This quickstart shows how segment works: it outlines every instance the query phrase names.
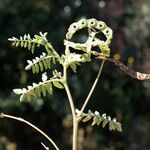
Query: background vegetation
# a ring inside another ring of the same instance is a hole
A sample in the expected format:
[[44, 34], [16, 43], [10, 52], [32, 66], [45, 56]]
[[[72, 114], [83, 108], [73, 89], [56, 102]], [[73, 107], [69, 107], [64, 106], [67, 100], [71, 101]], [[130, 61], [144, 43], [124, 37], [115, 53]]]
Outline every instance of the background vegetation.
[[[63, 53], [64, 48], [63, 41], [68, 28], [71, 23], [83, 17], [90, 18], [94, 18], [105, 21], [109, 27], [113, 28], [114, 35], [111, 47], [112, 51], [111, 56], [121, 60], [130, 67], [146, 73], [150, 73], [150, 32], [149, 28], [150, 24], [150, 0], [113, 0], [109, 1], [97, 0], [2, 0], [0, 2], [0, 88], [0, 112], [4, 112], [10, 114], [22, 117], [34, 123], [49, 135], [64, 149], [70, 149], [71, 119], [67, 99], [64, 92], [55, 89], [53, 96], [48, 96], [44, 99], [38, 99], [34, 100], [30, 103], [19, 103], [19, 97], [12, 92], [12, 88], [22, 87], [38, 80], [39, 76], [32, 76], [31, 72], [25, 72], [24, 68], [26, 65], [25, 58], [31, 58], [30, 53], [26, 50], [19, 48], [13, 48], [7, 40], [9, 37], [23, 35], [26, 33], [36, 34], [40, 31], [49, 33], [47, 36], [59, 53]], [[150, 149], [150, 99], [150, 82], [138, 81], [123, 74], [120, 70], [108, 62], [104, 67], [103, 75], [89, 105], [90, 110], [97, 110], [103, 113], [106, 112], [112, 116], [117, 116], [123, 125], [123, 133], [110, 132], [106, 129], [103, 130], [101, 127], [91, 128], [89, 124], [81, 124], [79, 132], [81, 149], [92, 150], [102, 149], [107, 150], [146, 150]], [[44, 140], [39, 134], [25, 125], [8, 120], [0, 120], [0, 150], [20, 150], [43, 149], [40, 142]], [[80, 107], [82, 102], [89, 90], [98, 70], [98, 64], [96, 60], [91, 64], [86, 64], [79, 68], [77, 74], [73, 74], [69, 71], [72, 92], [75, 97], [75, 103]], [[37, 50], [37, 54], [41, 54], [40, 51]]]

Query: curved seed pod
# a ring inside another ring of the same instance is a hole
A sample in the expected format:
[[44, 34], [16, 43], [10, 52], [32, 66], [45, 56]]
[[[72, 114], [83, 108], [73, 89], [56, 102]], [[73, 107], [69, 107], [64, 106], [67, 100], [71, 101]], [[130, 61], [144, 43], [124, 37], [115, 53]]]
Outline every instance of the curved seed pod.
[[87, 19], [82, 19], [78, 21], [79, 28], [81, 29], [87, 27], [88, 22]]
[[103, 42], [106, 42], [108, 44], [110, 44], [112, 38], [112, 34], [113, 34], [112, 30], [108, 27], [107, 26], [103, 21], [97, 21], [97, 20], [93, 18], [91, 19], [82, 19], [77, 22], [72, 23], [70, 26], [66, 35], [66, 39], [70, 40], [76, 31], [80, 30], [80, 29], [88, 27], [89, 28], [94, 28], [101, 31], [101, 32], [106, 36], [107, 40]]
[[97, 25], [95, 28], [99, 30], [103, 30], [107, 27], [105, 23], [103, 21], [99, 21], [98, 20]]
[[89, 19], [88, 21], [88, 25], [89, 29], [91, 27], [96, 27], [97, 23], [97, 20], [93, 18], [91, 19]]

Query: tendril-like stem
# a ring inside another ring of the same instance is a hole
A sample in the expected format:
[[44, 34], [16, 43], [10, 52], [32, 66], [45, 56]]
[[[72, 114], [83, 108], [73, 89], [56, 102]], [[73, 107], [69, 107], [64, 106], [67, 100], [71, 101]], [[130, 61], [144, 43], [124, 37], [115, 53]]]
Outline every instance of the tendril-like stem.
[[79, 117], [81, 113], [82, 114], [84, 110], [87, 105], [88, 101], [89, 103], [90, 98], [93, 93], [96, 86], [100, 77], [104, 64], [105, 60], [102, 60], [99, 70], [99, 71], [93, 85], [84, 103], [80, 111]]
[[7, 118], [19, 121], [24, 123], [28, 125], [36, 130], [45, 137], [48, 141], [52, 143], [52, 145], [56, 148], [54, 149], [59, 150], [58, 146], [57, 146], [53, 140], [45, 133], [40, 129], [31, 123], [24, 119], [19, 117], [14, 117], [16, 116], [9, 115], [2, 113], [0, 113], [0, 118]]

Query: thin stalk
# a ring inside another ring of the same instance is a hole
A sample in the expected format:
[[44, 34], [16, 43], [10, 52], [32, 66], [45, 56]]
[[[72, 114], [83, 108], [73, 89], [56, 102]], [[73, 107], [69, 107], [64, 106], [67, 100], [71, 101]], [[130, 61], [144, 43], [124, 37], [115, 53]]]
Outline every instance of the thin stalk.
[[73, 118], [76, 118], [75, 109], [74, 103], [72, 97], [70, 90], [67, 83], [64, 83], [64, 85], [68, 98], [71, 109], [72, 114]]
[[78, 129], [79, 119], [78, 121], [75, 117], [73, 123], [74, 124], [73, 129], [73, 148], [71, 149], [76, 150], [77, 150], [78, 144]]
[[80, 111], [79, 117], [83, 112], [84, 110], [87, 105], [88, 101], [89, 103], [90, 98], [93, 93], [96, 86], [100, 77], [104, 64], [105, 60], [102, 60], [99, 70], [99, 71], [95, 80], [89, 93]]
[[19, 121], [24, 123], [28, 125], [36, 130], [40, 133], [49, 141], [50, 141], [55, 148], [56, 150], [60, 150], [59, 149], [58, 147], [52, 139], [40, 129], [31, 123], [22, 118], [13, 116], [12, 115], [8, 115], [3, 113], [0, 113], [0, 118], [7, 118]]
[[78, 128], [78, 124], [79, 122], [76, 117], [75, 109], [74, 102], [72, 96], [72, 95], [68, 86], [67, 79], [67, 67], [65, 64], [63, 68], [64, 70], [63, 69], [64, 74], [63, 79], [64, 77], [64, 84], [63, 82], [68, 98], [71, 109], [73, 120], [73, 137], [72, 142], [73, 140], [72, 145], [72, 150], [77, 150], [77, 143], [78, 139], [77, 141]]

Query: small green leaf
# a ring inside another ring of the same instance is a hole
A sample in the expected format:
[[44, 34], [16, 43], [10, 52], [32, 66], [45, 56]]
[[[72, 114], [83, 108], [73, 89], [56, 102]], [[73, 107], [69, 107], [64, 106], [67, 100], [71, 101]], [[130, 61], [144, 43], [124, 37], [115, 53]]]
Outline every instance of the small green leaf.
[[53, 81], [53, 84], [56, 88], [63, 89], [64, 87], [62, 84], [57, 81]]
[[48, 45], [46, 43], [45, 48], [48, 53], [50, 53], [50, 51]]
[[102, 121], [102, 119], [100, 117], [97, 122], [98, 127]]
[[31, 43], [32, 42], [28, 41], [28, 50], [32, 49], [31, 48]]
[[26, 95], [27, 100], [30, 101], [31, 99], [31, 93], [29, 92], [27, 92]]
[[18, 94], [18, 95], [23, 93], [22, 89], [13, 89], [13, 92], [17, 94]]
[[46, 88], [46, 89], [51, 96], [52, 92], [52, 85], [53, 84], [49, 83], [43, 86], [47, 87]]
[[83, 119], [81, 120], [84, 122], [90, 121], [89, 120], [93, 117], [91, 116], [87, 116]]
[[41, 97], [41, 90], [39, 86], [34, 89], [37, 96], [40, 97]]
[[104, 128], [109, 121], [107, 119], [103, 119], [102, 127]]
[[39, 65], [36, 63], [34, 64], [36, 73], [39, 73]]
[[120, 132], [122, 132], [122, 128], [120, 123], [118, 122], [116, 123], [115, 124], [116, 129]]
[[47, 65], [50, 70], [51, 67], [51, 59], [49, 58], [47, 59], [45, 59]]
[[21, 102], [25, 100], [26, 96], [27, 95], [23, 94], [20, 96], [20, 100]]
[[20, 46], [19, 45], [19, 42], [17, 40], [16, 42], [16, 47]]
[[42, 85], [40, 86], [43, 96], [46, 96], [46, 89], [44, 85]]
[[110, 132], [111, 130], [115, 130], [114, 122], [113, 121], [109, 121], [109, 128]]
[[43, 65], [40, 61], [39, 63], [40, 69], [42, 72], [44, 69]]
[[35, 43], [33, 43], [31, 49], [32, 55], [34, 53], [35, 45]]
[[74, 73], [75, 72], [76, 74], [76, 69], [77, 67], [75, 63], [71, 63], [70, 66]]
[[91, 126], [95, 126], [93, 125], [97, 124], [98, 120], [98, 119], [99, 118], [95, 117], [94, 116], [93, 121]]
[[33, 87], [31, 86], [27, 86], [28, 90], [31, 94], [32, 95], [36, 97], [36, 94]]
[[56, 61], [54, 57], [52, 57], [52, 60], [53, 64], [56, 64]]
[[33, 75], [36, 71], [35, 65], [32, 65], [32, 69]]
[[24, 47], [24, 41], [21, 41], [21, 47]]
[[42, 80], [44, 83], [47, 79], [47, 75], [48, 74], [44, 73], [42, 75]]
[[31, 65], [27, 65], [25, 68], [25, 70], [30, 70], [31, 69]]
[[44, 68], [47, 69], [48, 68], [47, 63], [45, 59], [42, 60], [42, 61], [44, 65]]

